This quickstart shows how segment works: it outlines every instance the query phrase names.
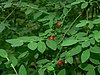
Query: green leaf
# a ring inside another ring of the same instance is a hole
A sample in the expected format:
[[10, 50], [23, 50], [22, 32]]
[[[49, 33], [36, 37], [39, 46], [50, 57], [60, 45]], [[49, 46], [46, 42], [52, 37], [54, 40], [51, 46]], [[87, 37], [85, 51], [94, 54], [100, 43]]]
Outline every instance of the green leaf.
[[90, 42], [93, 46], [95, 44], [95, 40], [96, 39], [92, 38], [91, 37]]
[[53, 32], [55, 30], [51, 29], [47, 29], [45, 32], [46, 35], [49, 33]]
[[44, 75], [44, 71], [46, 70], [40, 68], [38, 71], [39, 75]]
[[71, 57], [71, 53], [67, 52], [66, 54], [66, 58], [67, 58]]
[[90, 46], [90, 41], [84, 41], [82, 44], [83, 49], [84, 48]]
[[48, 34], [48, 33], [52, 33], [50, 32], [54, 30], [51, 29], [46, 30], [44, 33], [39, 33], [39, 36], [44, 36]]
[[47, 69], [49, 71], [53, 71], [54, 70], [53, 66], [48, 66]]
[[[7, 60], [8, 61], [4, 63], [6, 68], [11, 68], [11, 60], [10, 62], [8, 57], [6, 58]], [[1, 65], [3, 63], [2, 61]]]
[[21, 65], [19, 69], [19, 75], [27, 75], [27, 72], [25, 67], [23, 66], [25, 65]]
[[55, 41], [51, 40], [47, 40], [46, 43], [47, 46], [53, 50], [56, 50], [57, 48], [57, 43]]
[[50, 13], [46, 11], [48, 11], [46, 7], [42, 6], [44, 7], [42, 7], [39, 9], [38, 10], [46, 14], [50, 14]]
[[66, 71], [67, 70], [63, 69], [59, 71], [57, 75], [66, 75]]
[[93, 24], [100, 24], [100, 17], [99, 19], [95, 19], [93, 22]]
[[98, 65], [98, 71], [100, 75], [100, 65]]
[[5, 28], [5, 26], [1, 24], [0, 25], [0, 34]]
[[71, 5], [76, 5], [81, 3], [81, 1], [74, 1], [76, 2], [72, 2]]
[[56, 14], [55, 12], [51, 13], [50, 13], [48, 17], [50, 19], [48, 20], [53, 20], [55, 18]]
[[44, 64], [50, 61], [47, 59], [42, 59], [38, 61], [37, 60], [37, 64]]
[[0, 49], [0, 56], [4, 58], [6, 58], [8, 56], [7, 52], [3, 49]]
[[42, 15], [42, 12], [38, 12], [34, 14], [34, 19], [36, 19]]
[[95, 71], [96, 70], [92, 69], [88, 71], [86, 75], [96, 75]]
[[83, 20], [82, 22], [76, 25], [76, 27], [82, 27], [87, 25], [88, 21], [87, 20]]
[[56, 15], [56, 13], [50, 13], [48, 17], [49, 19], [49, 27], [52, 28], [54, 20], [54, 18]]
[[90, 47], [90, 51], [93, 53], [100, 53], [100, 47], [96, 46], [95, 46], [91, 48]]
[[18, 39], [24, 42], [27, 42], [38, 41], [40, 40], [40, 38], [36, 36], [22, 36], [24, 37], [19, 37]]
[[6, 2], [6, 5], [5, 3], [4, 8], [6, 8], [11, 7], [12, 3], [10, 2]]
[[44, 36], [52, 32], [54, 30], [52, 29], [48, 29], [43, 33], [39, 33], [39, 36]]
[[37, 48], [38, 44], [34, 42], [31, 42], [28, 44], [28, 48], [34, 51], [36, 48]]
[[36, 59], [39, 57], [39, 53], [36, 53], [34, 56], [35, 60]]
[[97, 42], [99, 42], [100, 38], [100, 31], [94, 31], [94, 37]]
[[88, 6], [88, 2], [85, 2], [81, 4], [81, 9], [83, 9], [87, 7]]
[[6, 42], [10, 43], [12, 47], [22, 46], [24, 43], [19, 39], [8, 39], [10, 40], [6, 40]]
[[40, 41], [39, 43], [38, 41], [38, 51], [42, 53], [46, 50], [46, 47], [45, 43]]
[[83, 32], [79, 32], [75, 35], [78, 39], [79, 38], [83, 37], [87, 35], [88, 34]]
[[4, 30], [6, 26], [10, 26], [9, 25], [8, 23], [1, 23], [0, 26], [0, 33]]
[[30, 3], [30, 7], [33, 9], [39, 9], [38, 6], [39, 5], [31, 4]]
[[65, 7], [64, 6], [63, 13], [65, 15], [66, 15], [68, 11], [69, 10]]
[[72, 36], [73, 35], [77, 33], [79, 31], [77, 30], [78, 28], [74, 26], [69, 30], [69, 32]]
[[53, 24], [53, 20], [52, 18], [49, 22], [49, 27], [52, 28]]
[[19, 59], [24, 57], [28, 54], [30, 53], [27, 51], [22, 53], [18, 56]]
[[77, 46], [76, 47], [71, 49], [72, 50], [67, 51], [73, 56], [79, 54], [82, 50], [81, 46], [79, 45]]
[[16, 58], [13, 54], [10, 54], [9, 57], [9, 59], [13, 65], [14, 66], [16, 66], [18, 64], [18, 60]]
[[49, 20], [49, 18], [47, 17], [40, 19], [37, 21], [41, 22]]
[[21, 42], [16, 42], [11, 45], [13, 47], [21, 46], [25, 43]]
[[63, 52], [60, 56], [61, 58], [66, 56], [67, 52], [66, 50], [65, 52]]
[[30, 8], [26, 10], [25, 13], [27, 15], [29, 14], [34, 10]]
[[100, 64], [99, 60], [98, 59], [90, 58], [90, 60], [93, 64], [97, 65]]
[[72, 70], [71, 73], [72, 75], [76, 75], [77, 72], [74, 70]]
[[78, 41], [78, 40], [71, 38], [64, 40], [62, 44], [60, 45], [63, 46], [69, 46], [77, 43]]
[[66, 58], [66, 61], [71, 64], [73, 63], [73, 57], [70, 57]]
[[90, 21], [88, 26], [91, 30], [94, 26], [94, 25], [92, 21]]
[[21, 7], [25, 7], [29, 4], [25, 2], [21, 2], [20, 5]]
[[89, 50], [85, 50], [85, 52], [84, 50], [81, 56], [81, 60], [83, 64], [85, 62], [89, 59], [90, 55], [90, 51]]
[[83, 70], [88, 71], [94, 69], [94, 66], [90, 64], [86, 63], [84, 63], [78, 66]]

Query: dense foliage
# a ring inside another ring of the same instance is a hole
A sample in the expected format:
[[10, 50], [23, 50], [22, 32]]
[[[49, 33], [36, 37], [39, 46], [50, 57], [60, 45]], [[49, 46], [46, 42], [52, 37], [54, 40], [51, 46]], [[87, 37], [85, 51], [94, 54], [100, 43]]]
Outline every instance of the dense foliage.
[[100, 0], [0, 0], [0, 75], [100, 75]]

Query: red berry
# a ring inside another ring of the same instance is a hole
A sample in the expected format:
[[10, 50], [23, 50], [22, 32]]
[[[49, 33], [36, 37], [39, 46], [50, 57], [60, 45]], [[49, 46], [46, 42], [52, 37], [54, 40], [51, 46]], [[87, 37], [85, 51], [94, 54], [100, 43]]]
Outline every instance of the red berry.
[[50, 40], [54, 40], [54, 36], [50, 36], [49, 39]]
[[61, 23], [59, 22], [58, 21], [57, 26], [61, 26]]
[[63, 64], [62, 60], [58, 61], [58, 64], [59, 66]]

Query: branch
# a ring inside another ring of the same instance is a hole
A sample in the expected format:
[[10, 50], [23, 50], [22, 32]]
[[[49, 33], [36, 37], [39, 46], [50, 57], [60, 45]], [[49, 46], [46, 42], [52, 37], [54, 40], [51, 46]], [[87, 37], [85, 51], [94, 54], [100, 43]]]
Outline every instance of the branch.
[[64, 40], [65, 36], [69, 30], [70, 30], [73, 25], [81, 15], [80, 13], [76, 18], [71, 24], [69, 27], [65, 32], [61, 40], [58, 44], [59, 44]]
[[[18, 75], [18, 74], [13, 64], [11, 62], [11, 66], [16, 74], [17, 75]], [[8, 57], [5, 58], [9, 61], [10, 61]]]

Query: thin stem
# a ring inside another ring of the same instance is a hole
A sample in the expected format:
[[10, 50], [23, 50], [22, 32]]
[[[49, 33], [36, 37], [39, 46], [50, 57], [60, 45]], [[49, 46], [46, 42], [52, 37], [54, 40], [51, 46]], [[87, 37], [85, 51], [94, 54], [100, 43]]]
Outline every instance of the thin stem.
[[88, 10], [89, 10], [88, 8], [86, 12], [87, 16], [86, 19], [87, 17], [87, 21], [89, 16]]
[[57, 53], [56, 58], [58, 57], [61, 51], [61, 48], [60, 51]]
[[66, 14], [65, 16], [64, 14], [63, 21], [64, 23], [65, 18], [69, 12], [70, 12], [72, 8], [70, 8]]
[[56, 75], [55, 71], [54, 70], [54, 75]]
[[80, 13], [76, 18], [71, 24], [67, 30], [65, 32], [61, 40], [58, 44], [59, 44], [64, 40], [66, 33], [70, 30], [73, 25], [81, 15]]
[[[76, 18], [71, 24], [67, 30], [65, 32], [61, 40], [58, 44], [59, 44], [64, 40], [66, 33], [70, 30], [73, 25], [81, 15], [80, 13]], [[57, 54], [54, 60], [53, 61], [58, 57], [61, 51], [61, 49]]]
[[[11, 62], [11, 66], [16, 74], [17, 75], [18, 75], [18, 74], [13, 64]], [[9, 61], [10, 61], [8, 57], [5, 58]]]
[[5, 22], [12, 14], [15, 10], [16, 8], [4, 19], [1, 23], [1, 24]]

